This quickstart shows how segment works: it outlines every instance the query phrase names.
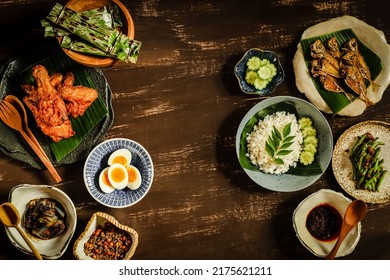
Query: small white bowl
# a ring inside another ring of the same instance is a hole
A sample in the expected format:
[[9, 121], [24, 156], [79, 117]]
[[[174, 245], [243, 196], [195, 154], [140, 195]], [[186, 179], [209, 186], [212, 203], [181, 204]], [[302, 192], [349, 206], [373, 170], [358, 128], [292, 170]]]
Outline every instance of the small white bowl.
[[105, 213], [99, 212], [95, 212], [87, 224], [85, 229], [79, 237], [75, 242], [73, 248], [73, 253], [76, 258], [80, 260], [94, 260], [84, 252], [84, 244], [88, 241], [92, 234], [98, 226], [104, 226], [105, 222], [109, 222], [119, 229], [125, 231], [131, 236], [132, 242], [131, 246], [125, 255], [123, 259], [128, 260], [134, 255], [136, 248], [138, 244], [138, 233], [133, 229], [125, 225], [121, 224], [113, 217]]
[[[309, 213], [316, 206], [326, 203], [334, 207], [340, 214], [343, 218], [346, 209], [351, 200], [340, 193], [327, 189], [322, 189], [312, 194], [303, 200], [294, 211], [293, 216], [293, 226], [297, 236], [301, 243], [305, 247], [317, 257], [326, 257], [335, 245], [337, 238], [332, 241], [321, 241], [313, 237], [308, 230], [306, 226], [306, 220]], [[340, 247], [336, 257], [342, 257], [351, 253], [357, 245], [361, 234], [361, 223], [359, 223], [357, 227], [353, 228], [349, 234], [346, 237]]]
[[[58, 236], [54, 238], [46, 240], [35, 238], [29, 238], [44, 259], [57, 259], [63, 255], [69, 244], [75, 231], [77, 220], [77, 216], [75, 207], [73, 203], [66, 193], [55, 187], [44, 185], [38, 185], [22, 184], [16, 186], [10, 191], [9, 198], [9, 202], [13, 203], [19, 212], [21, 219], [20, 227], [29, 235], [28, 231], [24, 228], [23, 223], [24, 215], [27, 205], [31, 200], [41, 198], [49, 198], [54, 199], [62, 205], [66, 213], [66, 230]], [[6, 227], [6, 233], [13, 245], [18, 249], [26, 254], [33, 255], [31, 250], [15, 228]]]

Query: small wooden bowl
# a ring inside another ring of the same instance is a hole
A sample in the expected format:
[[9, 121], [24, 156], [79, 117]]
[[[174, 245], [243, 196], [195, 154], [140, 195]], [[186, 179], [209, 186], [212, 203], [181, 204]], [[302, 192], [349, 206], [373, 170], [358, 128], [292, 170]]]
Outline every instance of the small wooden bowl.
[[[134, 24], [131, 16], [129, 12], [125, 6], [121, 2], [117, 0], [70, 0], [65, 6], [77, 12], [102, 7], [112, 2], [118, 5], [120, 11], [123, 24], [121, 31], [131, 39], [134, 39]], [[73, 60], [77, 62], [86, 66], [93, 67], [97, 67], [101, 68], [108, 67], [115, 65], [119, 60], [114, 58], [101, 57], [77, 52], [67, 49], [62, 50]], [[61, 38], [58, 39], [61, 40]]]

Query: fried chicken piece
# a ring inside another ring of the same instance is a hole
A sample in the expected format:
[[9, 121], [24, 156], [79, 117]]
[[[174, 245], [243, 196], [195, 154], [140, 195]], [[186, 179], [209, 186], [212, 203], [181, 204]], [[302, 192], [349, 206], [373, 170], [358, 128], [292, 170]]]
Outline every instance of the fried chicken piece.
[[55, 88], [61, 83], [63, 79], [63, 75], [60, 73], [55, 73], [51, 75], [50, 76], [50, 81], [51, 85]]
[[41, 65], [35, 65], [32, 72], [37, 84], [36, 88], [32, 87], [24, 86], [21, 88], [25, 89], [28, 94], [23, 99], [27, 106], [31, 110], [38, 125], [44, 134], [52, 138], [56, 142], [74, 135], [75, 133], [72, 128], [67, 112], [66, 106], [64, 100], [61, 98], [56, 89], [51, 82], [52, 81], [45, 67]]
[[65, 76], [64, 81], [62, 85], [58, 87], [58, 92], [61, 97], [66, 101], [66, 106], [68, 114], [75, 118], [83, 115], [85, 111], [98, 97], [98, 93], [95, 89], [79, 85], [75, 86], [73, 85], [74, 81], [74, 75], [70, 72]]

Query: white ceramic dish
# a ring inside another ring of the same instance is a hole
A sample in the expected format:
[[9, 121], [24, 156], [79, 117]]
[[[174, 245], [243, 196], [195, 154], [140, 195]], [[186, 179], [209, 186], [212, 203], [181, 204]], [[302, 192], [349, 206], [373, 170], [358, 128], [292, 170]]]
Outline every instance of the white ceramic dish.
[[[138, 143], [132, 140], [123, 138], [114, 138], [101, 143], [92, 150], [86, 160], [84, 167], [84, 180], [86, 188], [93, 198], [100, 203], [108, 207], [115, 208], [123, 208], [133, 205], [143, 199], [149, 190], [152, 184], [154, 175], [154, 169], [152, 160], [146, 149]], [[107, 161], [110, 155], [115, 151], [122, 148], [129, 149], [132, 155], [131, 164], [138, 168], [141, 174], [142, 178], [141, 186], [137, 190], [132, 190], [127, 187], [121, 190], [117, 189], [111, 193], [104, 193], [99, 186], [99, 176], [102, 170], [107, 167]]]
[[[374, 104], [380, 101], [386, 89], [390, 82], [390, 46], [387, 42], [383, 32], [352, 16], [343, 16], [322, 22], [310, 27], [303, 32], [301, 39], [309, 38], [345, 29], [351, 29], [363, 44], [374, 52], [381, 60], [383, 65], [383, 69], [374, 82], [380, 85], [373, 90], [373, 86], [368, 88], [368, 97]], [[311, 76], [305, 63], [301, 45], [299, 43], [293, 60], [294, 72], [296, 79], [296, 85], [299, 91], [305, 94], [310, 101], [312, 103], [323, 112], [331, 114], [332, 112], [329, 107], [322, 98], [316, 89], [314, 84], [311, 79]], [[337, 113], [338, 115], [349, 116], [353, 117], [362, 114], [365, 110], [367, 106], [361, 99], [357, 98], [354, 101]]]
[[119, 229], [126, 231], [130, 235], [132, 240], [132, 244], [129, 250], [126, 254], [124, 258], [125, 260], [129, 260], [134, 254], [138, 243], [138, 236], [137, 232], [133, 229], [129, 227], [119, 223], [115, 218], [105, 213], [99, 212], [95, 212], [87, 224], [85, 229], [78, 239], [75, 242], [73, 248], [73, 253], [76, 258], [82, 260], [94, 260], [84, 252], [84, 244], [87, 242], [94, 231], [98, 226], [104, 226], [105, 222], [110, 222]]
[[[269, 98], [260, 102], [249, 110], [242, 120], [238, 128], [236, 138], [236, 151], [238, 158], [240, 151], [240, 140], [243, 129], [252, 116], [263, 109], [280, 102], [290, 102], [294, 103], [298, 113], [303, 116], [309, 116], [313, 121], [313, 123], [318, 132], [319, 144], [317, 158], [324, 173], [331, 160], [333, 148], [333, 138], [331, 129], [327, 121], [320, 111], [308, 102], [299, 98], [287, 96], [278, 96]], [[274, 175], [243, 168], [246, 174], [257, 184], [267, 189], [275, 191], [288, 192], [297, 191], [305, 188], [311, 185], [319, 179], [323, 174], [318, 174], [307, 176], [300, 176], [288, 174]]]
[[354, 198], [362, 200], [367, 203], [385, 203], [390, 201], [390, 178], [389, 174], [386, 175], [380, 187], [379, 191], [375, 192], [356, 188], [356, 181], [352, 181], [352, 164], [349, 158], [349, 152], [359, 136], [363, 135], [364, 133], [369, 132], [375, 137], [378, 137], [380, 141], [384, 143], [379, 154], [379, 158], [384, 159], [383, 166], [385, 170], [390, 170], [390, 124], [385, 122], [377, 121], [365, 121], [352, 126], [345, 131], [339, 138], [336, 143], [333, 154], [332, 163], [333, 172], [337, 181], [346, 192]]
[[[326, 242], [318, 240], [312, 236], [306, 227], [306, 220], [309, 213], [316, 206], [326, 203], [334, 207], [341, 215], [343, 218], [346, 209], [351, 200], [340, 193], [327, 189], [322, 189], [312, 194], [303, 200], [294, 211], [292, 219], [294, 229], [298, 238], [304, 247], [306, 248], [316, 256], [321, 257], [326, 257], [333, 247], [337, 240]], [[336, 257], [342, 257], [351, 253], [357, 245], [361, 234], [361, 223], [359, 223], [357, 227], [353, 228], [349, 234], [346, 237], [344, 241], [341, 245]]]
[[[9, 194], [9, 201], [15, 205], [21, 216], [21, 228], [29, 235], [27, 231], [23, 226], [23, 217], [27, 205], [32, 199], [43, 198], [51, 198], [57, 200], [64, 208], [67, 214], [66, 223], [66, 230], [60, 235], [54, 238], [48, 240], [44, 240], [36, 238], [31, 238], [31, 241], [44, 259], [57, 259], [63, 255], [69, 244], [76, 228], [77, 220], [77, 216], [75, 207], [68, 195], [61, 190], [55, 187], [43, 185], [36, 185], [22, 184], [14, 187]], [[13, 245], [18, 249], [26, 254], [33, 255], [31, 250], [15, 228], [6, 228], [6, 233]]]

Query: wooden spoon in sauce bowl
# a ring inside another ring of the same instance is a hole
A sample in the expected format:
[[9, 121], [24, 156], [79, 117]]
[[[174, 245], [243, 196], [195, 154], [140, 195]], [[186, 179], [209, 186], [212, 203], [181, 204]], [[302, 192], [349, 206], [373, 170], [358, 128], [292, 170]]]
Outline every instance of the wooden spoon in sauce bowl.
[[6, 226], [11, 227], [15, 227], [32, 251], [36, 257], [37, 259], [42, 260], [42, 256], [40, 254], [31, 242], [25, 233], [20, 227], [19, 224], [21, 219], [18, 211], [15, 206], [11, 203], [4, 203], [0, 205], [0, 221]]
[[326, 258], [327, 259], [334, 259], [336, 255], [341, 244], [347, 235], [365, 216], [367, 211], [367, 207], [366, 203], [360, 200], [356, 200], [352, 202], [348, 205], [348, 206], [345, 213], [339, 237], [335, 245]]

